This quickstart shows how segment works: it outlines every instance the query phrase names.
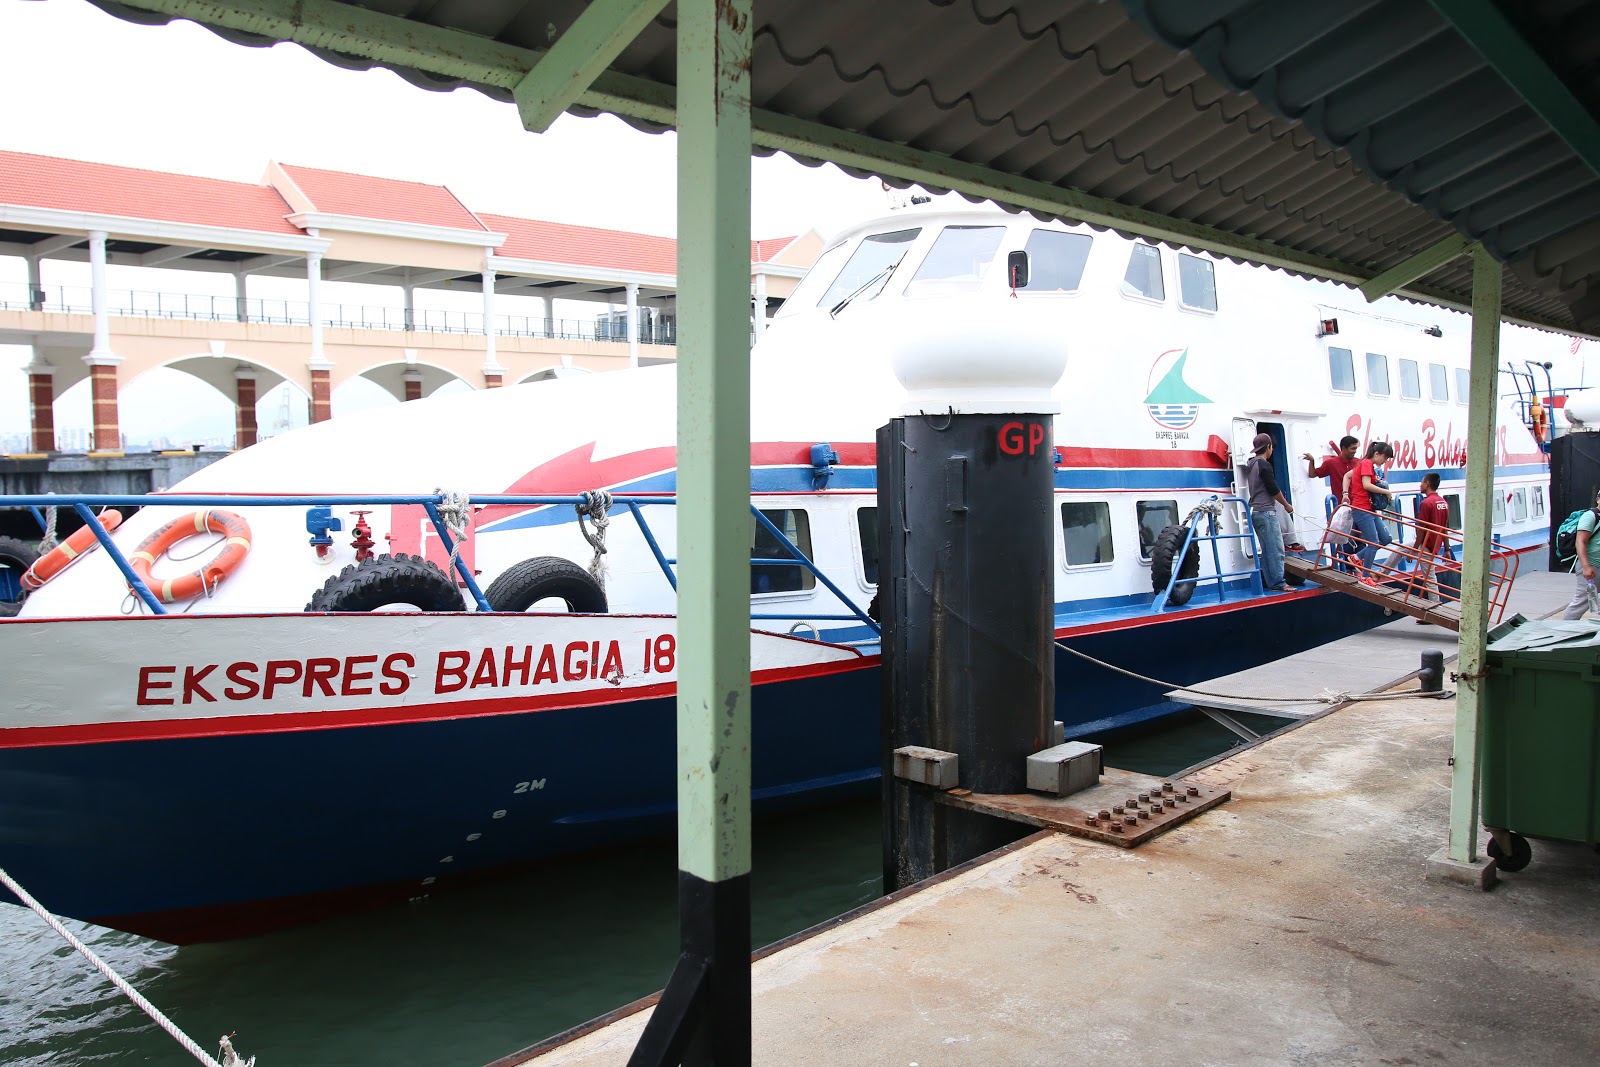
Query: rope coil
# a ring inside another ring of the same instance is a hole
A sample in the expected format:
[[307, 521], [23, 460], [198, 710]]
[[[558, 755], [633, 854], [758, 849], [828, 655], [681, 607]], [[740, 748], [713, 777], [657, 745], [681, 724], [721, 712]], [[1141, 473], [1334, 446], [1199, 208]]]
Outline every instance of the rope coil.
[[446, 491], [441, 488], [435, 490], [440, 499], [436, 507], [441, 520], [451, 534], [452, 546], [446, 570], [453, 575], [457, 565], [457, 559], [471, 520], [472, 514], [470, 497], [464, 493]]
[[[605, 570], [603, 558], [608, 552], [605, 542], [610, 519], [608, 513], [613, 504], [613, 499], [610, 493], [604, 490], [594, 490], [583, 493], [583, 501], [574, 505], [580, 531], [595, 553], [588, 567], [588, 572], [604, 590], [605, 584]], [[585, 521], [586, 517], [593, 523], [593, 533]]]

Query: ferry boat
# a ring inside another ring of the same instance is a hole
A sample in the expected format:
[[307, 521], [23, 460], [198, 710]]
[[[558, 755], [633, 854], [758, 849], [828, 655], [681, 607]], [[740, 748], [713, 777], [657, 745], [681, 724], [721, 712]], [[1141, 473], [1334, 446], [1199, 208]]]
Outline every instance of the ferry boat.
[[[0, 713], [0, 865], [55, 912], [178, 943], [238, 936], [376, 901], [418, 898], [452, 882], [671, 829], [674, 794], [675, 368], [660, 366], [419, 401], [322, 423], [241, 450], [154, 497], [83, 502], [130, 512], [116, 529], [41, 562], [13, 619], [0, 620], [0, 662], [10, 698]], [[1093, 658], [1180, 686], [1245, 668], [1381, 623], [1381, 608], [1310, 585], [1281, 594], [1263, 590], [1239, 488], [1254, 436], [1272, 437], [1279, 483], [1298, 511], [1293, 536], [1310, 547], [1321, 540], [1330, 491], [1299, 456], [1326, 456], [1345, 435], [1395, 446], [1390, 480], [1403, 512], [1424, 471], [1438, 470], [1455, 519], [1464, 482], [1467, 349], [1415, 325], [1311, 305], [1285, 275], [1091, 229], [993, 210], [910, 209], [847, 231], [830, 244], [752, 352], [751, 615], [754, 798], [758, 812], [867, 787], [879, 770], [877, 627], [868, 608], [878, 582], [875, 428], [907, 412], [890, 357], [931, 329], [970, 342], [973, 390], [984, 389], [984, 349], [1045, 317], [1066, 360], [1055, 426], [1056, 639]], [[1535, 550], [1548, 540], [1548, 472], [1540, 441], [1502, 403], [1497, 437], [1495, 535], [1510, 550]], [[1058, 717], [1071, 738], [1181, 711], [1154, 685], [1057, 652]], [[1226, 536], [1199, 553], [1196, 574], [1168, 531], [1211, 511]]]

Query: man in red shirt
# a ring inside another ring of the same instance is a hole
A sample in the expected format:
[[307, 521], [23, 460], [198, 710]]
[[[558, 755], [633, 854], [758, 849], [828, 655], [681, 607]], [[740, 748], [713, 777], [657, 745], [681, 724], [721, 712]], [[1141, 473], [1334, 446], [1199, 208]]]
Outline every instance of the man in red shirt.
[[1422, 477], [1421, 486], [1424, 495], [1417, 505], [1417, 539], [1413, 549], [1415, 569], [1407, 589], [1420, 589], [1420, 596], [1427, 600], [1429, 588], [1433, 588], [1436, 594], [1435, 599], [1443, 600], [1432, 580], [1434, 567], [1445, 546], [1445, 532], [1449, 527], [1449, 505], [1438, 493], [1440, 478], [1438, 472], [1428, 472]]
[[1355, 464], [1359, 441], [1356, 437], [1347, 435], [1340, 440], [1337, 454], [1324, 457], [1320, 464], [1309, 452], [1301, 455], [1308, 465], [1308, 476], [1313, 478], [1324, 477], [1329, 478], [1329, 491], [1336, 499], [1342, 495], [1345, 475]]

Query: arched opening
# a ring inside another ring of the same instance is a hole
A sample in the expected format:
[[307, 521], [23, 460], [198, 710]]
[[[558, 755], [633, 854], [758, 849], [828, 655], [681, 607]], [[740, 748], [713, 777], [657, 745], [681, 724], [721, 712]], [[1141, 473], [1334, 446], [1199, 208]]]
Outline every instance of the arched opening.
[[533, 383], [570, 377], [590, 375], [594, 372], [585, 368], [557, 365], [533, 372], [519, 379], [515, 384]]

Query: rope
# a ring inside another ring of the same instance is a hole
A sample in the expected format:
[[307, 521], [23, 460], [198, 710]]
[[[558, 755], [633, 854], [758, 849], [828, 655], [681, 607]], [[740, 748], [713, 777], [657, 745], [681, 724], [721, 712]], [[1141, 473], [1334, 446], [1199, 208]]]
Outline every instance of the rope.
[[436, 507], [440, 518], [451, 534], [453, 543], [446, 570], [453, 575], [456, 569], [457, 558], [471, 518], [471, 502], [467, 494], [436, 489], [436, 494], [441, 498]]
[[[613, 503], [611, 494], [605, 490], [585, 491], [583, 501], [574, 505], [580, 530], [586, 540], [595, 551], [588, 568], [589, 573], [604, 590], [605, 584], [605, 569], [603, 559], [608, 550], [605, 543], [609, 520], [608, 512]], [[585, 522], [586, 515], [592, 522], [594, 528], [592, 533]]]
[[1265, 703], [1312, 703], [1341, 704], [1354, 701], [1387, 700], [1416, 697], [1437, 698], [1454, 697], [1454, 691], [1431, 693], [1417, 691], [1352, 693], [1326, 689], [1316, 696], [1256, 696], [1212, 691], [1180, 685], [1141, 674], [1111, 664], [1057, 641], [1056, 647], [1091, 663], [1124, 676], [1172, 690], [1198, 695]]
[[53, 550], [58, 545], [57, 528], [57, 518], [58, 508], [54, 505], [45, 507], [45, 531], [39, 543], [39, 551], [41, 556]]
[[58, 934], [89, 961], [98, 971], [173, 1038], [196, 1059], [209, 1067], [253, 1067], [255, 1057], [245, 1061], [238, 1060], [227, 1038], [223, 1039], [223, 1064], [214, 1059], [126, 981], [113, 971], [109, 965], [73, 934], [54, 916], [47, 911], [3, 869], [0, 869], [0, 881], [27, 907], [39, 916]]

